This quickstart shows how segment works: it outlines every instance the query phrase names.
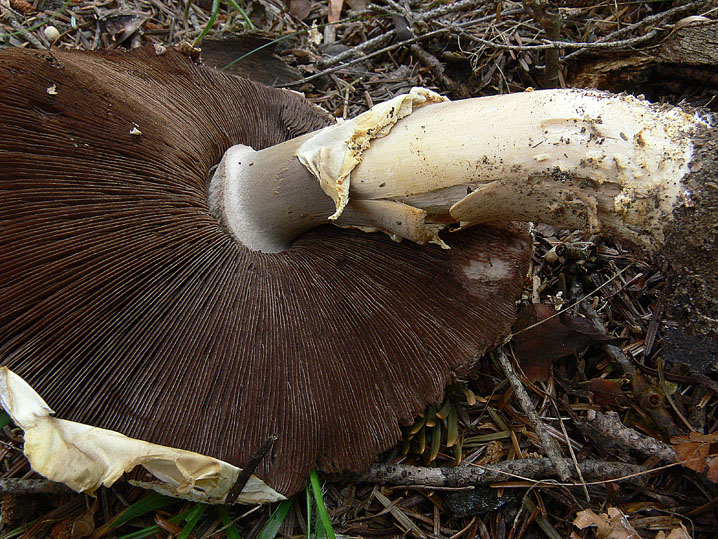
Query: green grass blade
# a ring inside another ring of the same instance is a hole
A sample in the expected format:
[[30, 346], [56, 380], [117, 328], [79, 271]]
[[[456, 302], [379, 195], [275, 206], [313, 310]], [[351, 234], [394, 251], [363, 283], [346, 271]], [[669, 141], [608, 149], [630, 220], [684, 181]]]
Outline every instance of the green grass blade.
[[4, 410], [0, 410], [0, 429], [4, 428], [7, 425], [11, 422], [11, 418]]
[[[140, 539], [148, 537], [152, 537], [157, 533], [162, 531], [158, 525], [154, 525], [147, 528], [133, 532], [129, 534], [119, 537], [119, 539]], [[167, 521], [173, 524], [178, 524], [192, 512], [192, 509], [188, 509], [176, 515], [167, 519]]]
[[454, 446], [457, 442], [458, 438], [458, 416], [456, 411], [453, 405], [446, 420], [446, 429], [447, 433], [446, 438], [446, 446], [450, 447]]
[[198, 503], [190, 512], [185, 519], [186, 524], [178, 535], [177, 534], [177, 539], [188, 539], [192, 531], [193, 531], [202, 515], [208, 506], [205, 504]]
[[256, 28], [246, 13], [238, 3], [234, 0], [228, 0], [229, 3], [239, 12], [246, 24], [249, 30], [255, 30]]
[[331, 539], [336, 539], [322, 496], [318, 478], [316, 471], [313, 470], [310, 475], [310, 481], [314, 495], [314, 499], [316, 504], [318, 514], [320, 518], [327, 536]]
[[112, 520], [103, 526], [103, 532], [117, 528], [130, 521], [149, 512], [178, 503], [180, 500], [156, 494], [152, 494], [143, 498], [137, 502], [129, 506]]
[[285, 500], [277, 507], [269, 519], [259, 536], [258, 539], [274, 539], [284, 521], [291, 506], [291, 500]]
[[210, 17], [207, 23], [201, 33], [194, 41], [192, 45], [195, 46], [210, 32], [216, 20], [219, 10], [220, 0], [213, 0], [211, 10]]
[[442, 436], [444, 430], [442, 422], [437, 422], [435, 426], [432, 430], [432, 438], [430, 451], [428, 454], [428, 458], [425, 453], [425, 464], [428, 464], [434, 461], [437, 457], [441, 446]]
[[40, 519], [36, 519], [19, 526], [12, 530], [7, 532], [2, 535], [0, 535], [0, 539], [13, 539], [16, 537], [22, 536], [25, 533], [37, 523]]
[[225, 506], [219, 506], [218, 511], [220, 518], [224, 527], [224, 531], [227, 539], [241, 539], [241, 537], [235, 526], [232, 524], [232, 520]]
[[153, 524], [153, 526], [122, 536], [118, 539], [141, 539], [155, 536], [157, 533], [162, 531], [159, 526]]
[[311, 538], [311, 530], [312, 508], [312, 497], [310, 483], [308, 482], [305, 489], [306, 499], [307, 528], [307, 538]]

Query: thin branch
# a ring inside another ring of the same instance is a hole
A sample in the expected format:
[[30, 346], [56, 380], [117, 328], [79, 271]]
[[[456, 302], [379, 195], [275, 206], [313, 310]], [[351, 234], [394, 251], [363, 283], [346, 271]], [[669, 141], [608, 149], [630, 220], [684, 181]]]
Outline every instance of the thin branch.
[[450, 28], [442, 28], [440, 29], [393, 44], [348, 62], [322, 71], [295, 81], [282, 85], [284, 87], [296, 86], [301, 85], [315, 79], [343, 69], [355, 64], [396, 49], [400, 47], [410, 45], [419, 41], [427, 39], [449, 32]]
[[[681, 5], [645, 18], [633, 24], [624, 27], [596, 40], [593, 44], [598, 44], [611, 41], [633, 33], [640, 28], [658, 22], [662, 23], [665, 19], [693, 11], [706, 3], [706, 0], [698, 0], [687, 4]], [[571, 60], [586, 52], [587, 49], [580, 49], [569, 54], [563, 57], [562, 61], [566, 61]], [[653, 30], [648, 34], [657, 33], [657, 30]]]
[[[456, 91], [458, 87], [456, 83], [446, 75], [443, 63], [442, 63], [434, 56], [426, 51], [419, 44], [412, 44], [410, 47], [410, 51], [425, 65], [430, 69], [432, 73], [445, 88], [450, 91]], [[470, 97], [467, 93], [464, 97]]]
[[[555, 464], [548, 458], [529, 458], [512, 460], [490, 465], [479, 466], [475, 465], [463, 465], [455, 467], [441, 467], [435, 468], [421, 467], [399, 464], [373, 464], [357, 481], [372, 483], [386, 483], [405, 486], [449, 487], [456, 488], [494, 483], [510, 480], [544, 480], [555, 475]], [[635, 480], [635, 475], [646, 471], [643, 467], [626, 463], [592, 460], [586, 460], [579, 463], [582, 475], [591, 480], [617, 480], [630, 477]], [[571, 465], [571, 459], [563, 458], [562, 463], [566, 469]]]
[[[624, 48], [630, 47], [650, 41], [658, 35], [659, 31], [654, 29], [646, 35], [619, 41], [607, 42], [577, 42], [541, 40], [544, 42], [539, 45], [511, 45], [499, 43], [474, 36], [465, 30], [453, 24], [440, 23], [467, 38], [473, 41], [495, 49], [507, 50], [525, 52], [555, 49], [601, 49]], [[568, 57], [561, 59], [565, 61]]]
[[254, 453], [244, 468], [240, 471], [234, 484], [225, 497], [225, 504], [230, 505], [234, 503], [239, 496], [259, 464], [264, 459], [271, 449], [277, 439], [277, 435], [270, 437], [262, 443], [258, 450]]
[[318, 61], [317, 64], [320, 68], [325, 69], [352, 58], [363, 58], [365, 52], [373, 49], [392, 39], [397, 31], [395, 29], [391, 29], [352, 48], [336, 55], [327, 58], [323, 58]]
[[44, 479], [26, 479], [8, 478], [6, 479], [0, 479], [0, 494], [24, 495], [29, 494], [50, 494], [54, 495], [65, 494], [70, 494], [74, 492], [63, 484]]
[[[473, 26], [494, 19], [496, 15], [489, 15], [480, 18], [447, 27], [402, 41], [393, 44], [371, 53], [365, 54], [366, 52], [383, 43], [396, 34], [396, 30], [392, 29], [382, 34], [328, 59], [319, 60], [318, 65], [322, 68], [329, 68], [340, 62], [352, 58], [354, 59], [333, 69], [328, 69], [290, 84], [297, 85], [368, 59], [391, 50], [442, 34], [460, 28]], [[414, 20], [425, 21], [429, 15], [443, 8], [438, 8], [425, 14], [416, 16]], [[504, 11], [502, 15], [512, 15], [524, 12], [523, 8]], [[431, 20], [435, 23], [433, 14]]]
[[522, 383], [514, 370], [510, 360], [502, 350], [498, 349], [495, 354], [514, 391], [516, 397], [522, 409], [533, 427], [540, 442], [544, 450], [550, 461], [554, 463], [555, 470], [563, 482], [571, 476], [571, 472], [569, 466], [561, 455], [558, 447], [555, 441], [550, 435], [543, 422], [536, 411], [535, 407]]
[[[561, 15], [558, 9], [545, 2], [541, 2], [538, 0], [524, 0], [524, 7], [543, 28], [549, 40], [558, 43], [563, 22]], [[548, 87], [560, 87], [559, 78], [560, 65], [558, 48], [546, 50], [545, 57], [545, 61], [544, 84]]]
[[590, 409], [586, 420], [577, 420], [577, 425], [582, 432], [589, 437], [604, 442], [612, 442], [626, 450], [634, 450], [645, 456], [650, 456], [658, 458], [666, 462], [673, 463], [677, 461], [676, 451], [670, 446], [652, 437], [640, 433], [624, 425], [616, 412], [601, 413]]

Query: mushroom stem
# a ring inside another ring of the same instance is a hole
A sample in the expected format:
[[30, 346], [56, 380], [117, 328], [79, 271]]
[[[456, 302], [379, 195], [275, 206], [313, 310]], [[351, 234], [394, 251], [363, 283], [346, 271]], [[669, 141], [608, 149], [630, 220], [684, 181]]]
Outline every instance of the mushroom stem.
[[299, 235], [326, 222], [335, 210], [331, 199], [325, 195], [316, 179], [295, 156], [308, 135], [259, 151], [254, 151], [250, 146], [236, 145], [226, 151], [212, 178], [209, 190], [209, 206], [212, 213], [237, 241], [253, 250], [268, 252], [277, 252], [287, 249]]
[[[676, 208], [692, 205], [691, 192], [684, 180], [689, 176], [696, 132], [707, 124], [697, 116], [674, 107], [653, 104], [630, 96], [583, 90], [547, 90], [432, 104], [415, 109], [371, 140], [357, 145], [349, 121], [259, 152], [244, 147], [243, 157], [235, 160], [236, 170], [222, 176], [225, 189], [223, 221], [248, 248], [274, 252], [286, 248], [298, 234], [331, 218], [337, 225], [377, 230], [422, 243], [441, 242], [436, 233], [450, 224], [463, 228], [480, 223], [500, 221], [537, 221], [568, 228], [602, 231], [653, 253], [664, 241], [664, 228]], [[366, 122], [360, 122], [362, 135], [367, 134]], [[349, 184], [348, 197], [340, 194]], [[312, 174], [298, 164], [303, 161]]]

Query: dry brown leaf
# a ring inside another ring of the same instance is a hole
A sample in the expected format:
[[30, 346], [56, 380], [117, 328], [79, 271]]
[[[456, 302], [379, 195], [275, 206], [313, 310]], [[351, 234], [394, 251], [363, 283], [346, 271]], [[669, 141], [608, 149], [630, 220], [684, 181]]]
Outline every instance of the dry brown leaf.
[[351, 7], [350, 8], [356, 11], [362, 11], [366, 9], [369, 3], [369, 0], [347, 0], [347, 4]]
[[714, 457], [707, 460], [707, 478], [714, 483], [718, 483], [718, 457]]
[[113, 42], [119, 43], [124, 40], [141, 27], [148, 17], [146, 15], [137, 13], [130, 13], [128, 14], [117, 14], [105, 18], [103, 24], [105, 32], [112, 38]]
[[709, 445], [698, 442], [684, 442], [673, 445], [676, 455], [682, 466], [693, 470], [697, 472], [705, 472], [707, 468], [706, 460], [709, 454]]
[[335, 23], [339, 21], [341, 17], [341, 13], [343, 6], [343, 0], [329, 0], [328, 23]]
[[610, 539], [640, 539], [640, 536], [628, 521], [628, 517], [615, 507], [608, 508], [608, 513], [611, 523], [611, 532], [609, 536]]
[[302, 20], [309, 16], [312, 8], [312, 3], [308, 0], [288, 0], [289, 9], [290, 13], [291, 13], [299, 19]]
[[709, 457], [714, 453], [716, 449], [714, 444], [718, 444], [718, 434], [705, 434], [697, 432], [692, 432], [687, 435], [683, 436], [672, 437], [670, 441], [680, 464], [685, 467], [700, 473], [706, 473], [707, 478], [713, 482], [718, 482], [718, 457]]
[[572, 524], [582, 530], [590, 526], [595, 526], [597, 529], [597, 537], [607, 537], [610, 532], [610, 522], [606, 514], [599, 515], [590, 509], [588, 509], [578, 512]]
[[[671, 443], [676, 453], [678, 459], [684, 467], [688, 468], [701, 473], [705, 472], [709, 469], [707, 460], [711, 452], [711, 444], [718, 443], [718, 435], [712, 434], [704, 434], [696, 432], [692, 432], [685, 436], [671, 437]], [[710, 472], [714, 477], [718, 470]]]
[[640, 539], [640, 536], [628, 521], [626, 515], [617, 508], [611, 506], [606, 513], [601, 513], [600, 515], [589, 509], [581, 511], [576, 515], [573, 524], [580, 529], [584, 529], [590, 526], [596, 526], [596, 536], [602, 539]]
[[521, 311], [516, 325], [517, 331], [513, 339], [515, 353], [524, 372], [530, 381], [547, 381], [550, 377], [553, 360], [570, 355], [591, 344], [602, 343], [610, 344], [621, 340], [614, 337], [603, 335], [589, 320], [564, 312], [558, 314], [553, 306], [545, 304], [533, 304]]
[[675, 528], [671, 530], [668, 536], [666, 536], [664, 531], [659, 531], [657, 534], [655, 539], [691, 539], [691, 537], [684, 526], [680, 523], [680, 528]]
[[587, 383], [586, 388], [593, 393], [595, 403], [610, 405], [619, 405], [626, 404], [628, 400], [622, 389], [622, 381], [610, 380], [600, 378], [594, 378]]

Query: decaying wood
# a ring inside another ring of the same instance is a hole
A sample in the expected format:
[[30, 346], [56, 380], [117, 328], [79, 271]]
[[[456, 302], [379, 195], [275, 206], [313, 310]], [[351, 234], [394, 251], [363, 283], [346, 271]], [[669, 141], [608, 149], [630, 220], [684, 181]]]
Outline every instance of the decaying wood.
[[618, 91], [627, 89], [640, 91], [641, 85], [649, 82], [654, 79], [681, 78], [697, 81], [709, 86], [718, 86], [718, 76], [715, 71], [718, 66], [718, 22], [709, 20], [703, 21], [699, 20], [688, 26], [677, 29], [649, 54], [643, 52], [618, 54], [610, 57], [602, 57], [577, 65], [570, 80], [572, 85]]

